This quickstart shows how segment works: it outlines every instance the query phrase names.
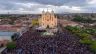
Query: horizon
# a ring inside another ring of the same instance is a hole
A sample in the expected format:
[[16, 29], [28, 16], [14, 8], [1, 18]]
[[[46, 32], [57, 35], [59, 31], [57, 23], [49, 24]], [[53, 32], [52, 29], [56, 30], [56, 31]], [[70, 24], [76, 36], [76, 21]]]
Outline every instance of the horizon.
[[[17, 14], [43, 14], [41, 13], [8, 13], [10, 14], [6, 13], [0, 13], [0, 15], [7, 14], [5, 15]], [[56, 14], [96, 14], [96, 13], [72, 13], [68, 12], [64, 12], [62, 13], [53, 13]]]

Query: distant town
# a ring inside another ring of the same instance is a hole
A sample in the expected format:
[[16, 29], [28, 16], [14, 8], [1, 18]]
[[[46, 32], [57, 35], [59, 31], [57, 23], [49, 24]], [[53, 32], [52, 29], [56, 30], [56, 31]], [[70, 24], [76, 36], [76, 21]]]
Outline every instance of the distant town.
[[[41, 14], [1, 14], [0, 17], [0, 30], [5, 31], [17, 31], [18, 28], [24, 27], [28, 26], [27, 27], [31, 24], [32, 20], [38, 20], [40, 18]], [[96, 24], [96, 14], [94, 13], [72, 13], [68, 14], [55, 14], [55, 17], [56, 15], [58, 19], [58, 23], [64, 24], [64, 25], [68, 24], [72, 24], [75, 25], [76, 23], [80, 26], [88, 27], [95, 26]]]

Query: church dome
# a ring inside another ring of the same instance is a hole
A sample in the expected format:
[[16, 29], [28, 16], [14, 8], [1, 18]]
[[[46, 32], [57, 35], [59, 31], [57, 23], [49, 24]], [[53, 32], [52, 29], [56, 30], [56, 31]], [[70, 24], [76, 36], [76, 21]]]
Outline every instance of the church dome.
[[50, 14], [50, 12], [46, 12], [46, 14]]

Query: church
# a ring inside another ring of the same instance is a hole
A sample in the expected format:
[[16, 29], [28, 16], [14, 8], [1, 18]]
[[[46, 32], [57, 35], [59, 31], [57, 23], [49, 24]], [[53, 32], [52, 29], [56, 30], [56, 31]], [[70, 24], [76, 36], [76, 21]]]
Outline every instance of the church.
[[42, 15], [40, 19], [39, 20], [39, 25], [44, 27], [47, 28], [56, 28], [57, 26], [57, 17], [55, 17], [53, 9], [50, 14], [50, 12], [48, 12], [48, 9], [46, 13], [43, 9], [42, 14]]

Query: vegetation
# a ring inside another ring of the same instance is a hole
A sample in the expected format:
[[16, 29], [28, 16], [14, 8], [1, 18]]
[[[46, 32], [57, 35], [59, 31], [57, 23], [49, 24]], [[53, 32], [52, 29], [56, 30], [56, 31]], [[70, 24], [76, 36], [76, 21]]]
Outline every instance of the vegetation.
[[89, 48], [93, 51], [96, 51], [96, 42], [93, 42], [90, 46], [89, 44]]
[[7, 22], [10, 24], [11, 24], [15, 23], [12, 21]]
[[84, 32], [94, 35], [96, 35], [96, 29], [88, 28], [84, 30], [86, 31]]
[[26, 15], [20, 15], [20, 17], [26, 17]]
[[75, 16], [74, 20], [73, 18], [72, 21], [85, 23], [92, 23], [96, 21], [89, 18], [87, 19], [79, 16]]
[[9, 15], [0, 15], [0, 19], [8, 18]]
[[9, 42], [7, 45], [7, 49], [12, 49], [16, 47], [16, 42]]
[[84, 38], [79, 41], [79, 42], [83, 44], [88, 44], [89, 45], [93, 43], [93, 41], [88, 38]]
[[11, 37], [12, 41], [14, 38], [19, 36], [20, 35], [16, 33], [12, 35]]
[[74, 33], [83, 33], [81, 34], [85, 33], [93, 35], [96, 35], [96, 29], [92, 28], [81, 28], [73, 27], [68, 25], [67, 27], [66, 25], [66, 29], [67, 29], [73, 32]]
[[92, 29], [90, 29], [86, 28], [86, 29], [74, 27], [70, 26], [66, 26], [65, 28], [71, 31], [72, 31], [72, 33], [76, 36], [81, 38], [81, 40], [79, 42], [82, 44], [87, 44], [89, 48], [93, 51], [96, 51], [96, 41], [94, 41], [91, 39], [89, 34], [96, 34], [96, 30]]

